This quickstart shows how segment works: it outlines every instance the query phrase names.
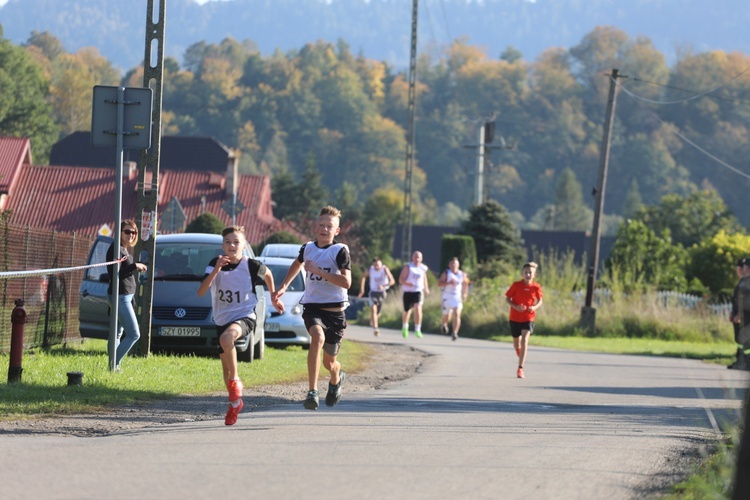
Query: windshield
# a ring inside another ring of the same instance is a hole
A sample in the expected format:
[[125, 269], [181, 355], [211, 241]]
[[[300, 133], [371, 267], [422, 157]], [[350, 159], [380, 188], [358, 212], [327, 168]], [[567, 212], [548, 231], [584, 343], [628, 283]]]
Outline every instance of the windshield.
[[[222, 253], [221, 244], [183, 242], [179, 243], [159, 244], [157, 239], [155, 262], [155, 271], [154, 278], [164, 280], [202, 280], [207, 266], [210, 261]], [[250, 254], [246, 251], [246, 256]]]
[[[270, 264], [266, 264], [266, 266], [271, 272], [273, 276], [275, 286], [279, 286], [283, 281], [289, 269], [289, 265]], [[292, 292], [300, 292], [305, 290], [303, 275], [301, 271], [294, 278], [287, 288], [287, 291]], [[264, 283], [264, 288], [267, 288]]]

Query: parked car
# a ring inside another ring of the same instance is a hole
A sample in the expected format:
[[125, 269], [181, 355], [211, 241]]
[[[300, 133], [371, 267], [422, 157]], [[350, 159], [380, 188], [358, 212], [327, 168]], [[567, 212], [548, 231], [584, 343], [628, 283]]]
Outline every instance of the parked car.
[[[267, 309], [265, 327], [265, 340], [266, 344], [275, 346], [300, 345], [305, 349], [310, 349], [310, 336], [304, 324], [302, 317], [303, 306], [299, 303], [304, 294], [305, 286], [304, 270], [301, 270], [287, 288], [281, 299], [285, 306], [285, 312], [281, 315], [271, 305]], [[288, 271], [293, 259], [277, 257], [265, 257], [261, 255], [257, 259], [265, 264], [272, 273], [274, 278], [274, 282], [277, 286], [281, 284]], [[266, 302], [270, 305], [270, 292], [266, 289]]]
[[262, 257], [280, 257], [294, 259], [298, 257], [302, 244], [271, 243], [262, 248], [260, 255]]
[[[222, 236], [214, 234], [185, 233], [156, 236], [151, 327], [151, 349], [187, 353], [217, 353], [218, 340], [213, 319], [210, 293], [200, 298], [197, 294], [197, 289], [204, 276], [206, 267], [211, 259], [222, 253]], [[83, 338], [107, 339], [109, 334], [109, 317], [107, 297], [109, 278], [105, 265], [87, 269], [80, 289], [79, 308], [80, 332]], [[258, 303], [256, 307], [256, 330], [236, 344], [238, 360], [250, 362], [264, 357], [264, 319], [266, 315], [266, 297], [263, 286], [257, 284]], [[113, 241], [111, 237], [98, 236], [90, 251], [88, 264], [106, 263], [106, 252]], [[248, 244], [245, 255], [252, 257], [252, 251]]]

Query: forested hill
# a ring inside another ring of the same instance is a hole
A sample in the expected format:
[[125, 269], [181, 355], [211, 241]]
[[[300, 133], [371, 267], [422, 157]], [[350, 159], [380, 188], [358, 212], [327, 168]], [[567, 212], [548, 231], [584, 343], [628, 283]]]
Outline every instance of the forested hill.
[[[469, 44], [485, 47], [490, 57], [497, 57], [509, 46], [516, 47], [529, 62], [548, 47], [572, 47], [596, 26], [613, 25], [633, 37], [648, 36], [671, 64], [681, 50], [705, 51], [717, 49], [750, 53], [750, 38], [745, 34], [750, 18], [747, 0], [477, 0], [420, 0], [419, 5], [419, 46], [421, 52], [432, 46], [446, 46], [453, 38], [468, 37]], [[181, 61], [186, 49], [196, 42], [216, 43], [229, 36], [239, 41], [251, 39], [264, 54], [298, 49], [309, 42], [344, 40], [354, 52], [401, 68], [408, 63], [412, 0], [243, 0], [213, 1], [201, 5], [192, 0], [168, 0], [166, 53]], [[107, 59], [125, 71], [142, 62], [146, 0], [9, 0], [0, 10], [0, 21], [6, 38], [20, 44], [27, 40], [32, 31], [48, 31], [61, 40], [68, 51], [73, 52], [84, 46], [95, 46]]]

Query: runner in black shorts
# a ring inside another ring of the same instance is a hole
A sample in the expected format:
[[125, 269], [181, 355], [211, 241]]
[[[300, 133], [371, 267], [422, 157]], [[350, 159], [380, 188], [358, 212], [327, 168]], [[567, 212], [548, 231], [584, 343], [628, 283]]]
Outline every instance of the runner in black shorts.
[[346, 375], [337, 359], [346, 325], [344, 310], [348, 305], [348, 290], [351, 285], [351, 259], [347, 245], [336, 242], [333, 238], [340, 233], [340, 211], [328, 205], [321, 210], [315, 225], [316, 240], [305, 243], [301, 248], [299, 257], [293, 261], [282, 283], [272, 298], [278, 299], [303, 267], [306, 272], [306, 289], [302, 300], [304, 321], [311, 338], [307, 361], [309, 389], [304, 404], [305, 409], [317, 410], [319, 403], [318, 380], [320, 368], [321, 348], [323, 352], [323, 365], [331, 374], [325, 401], [327, 406], [335, 406], [340, 400]]
[[375, 257], [371, 266], [365, 272], [362, 277], [358, 297], [363, 297], [365, 290], [365, 282], [369, 280], [369, 305], [371, 310], [370, 321], [370, 325], [374, 328], [373, 332], [375, 336], [379, 336], [379, 329], [378, 322], [381, 309], [387, 295], [388, 288], [394, 285], [395, 281], [388, 267], [383, 264], [380, 258]]
[[404, 311], [410, 311], [414, 306], [422, 304], [422, 292], [404, 292], [402, 297], [403, 303], [403, 307]]
[[309, 306], [305, 306], [304, 311], [302, 315], [305, 325], [308, 330], [315, 326], [319, 327], [323, 330], [325, 337], [323, 348], [324, 352], [334, 357], [338, 354], [345, 330], [347, 326], [345, 314], [343, 311], [330, 311]]

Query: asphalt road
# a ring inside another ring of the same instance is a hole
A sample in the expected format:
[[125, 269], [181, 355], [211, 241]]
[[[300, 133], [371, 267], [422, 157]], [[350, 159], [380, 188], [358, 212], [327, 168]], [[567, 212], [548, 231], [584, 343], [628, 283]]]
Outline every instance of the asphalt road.
[[583, 353], [531, 347], [524, 380], [515, 378], [516, 357], [511, 345], [433, 335], [403, 340], [398, 332], [385, 330], [375, 339], [370, 329], [354, 326], [346, 332], [350, 338], [369, 342], [408, 343], [433, 354], [417, 375], [389, 389], [346, 395], [335, 409], [323, 406], [316, 412], [304, 410], [301, 403], [242, 414], [236, 426], [225, 427], [222, 420], [184, 423], [137, 430], [104, 437], [6, 436], [0, 438], [0, 496], [4, 499], [129, 499], [244, 498], [437, 499], [474, 498], [511, 499], [598, 499], [643, 498], [657, 485], [672, 482], [681, 460], [716, 437], [714, 423], [735, 419], [748, 384], [748, 373], [690, 360]]

